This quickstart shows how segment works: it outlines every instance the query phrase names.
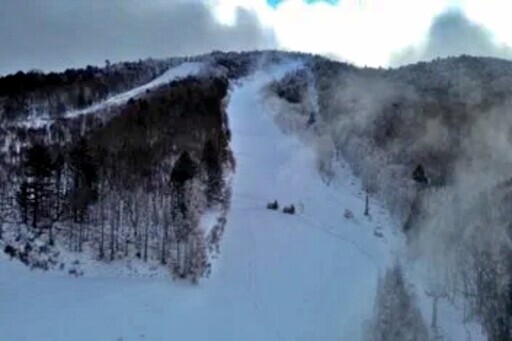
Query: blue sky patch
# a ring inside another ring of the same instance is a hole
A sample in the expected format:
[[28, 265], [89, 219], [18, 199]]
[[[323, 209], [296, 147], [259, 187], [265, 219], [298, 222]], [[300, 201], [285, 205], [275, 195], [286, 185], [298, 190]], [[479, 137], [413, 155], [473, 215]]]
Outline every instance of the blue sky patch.
[[[331, 5], [335, 5], [339, 3], [341, 1], [339, 0], [302, 0], [308, 4], [312, 4], [320, 2], [324, 2], [329, 4]], [[285, 0], [266, 0], [268, 5], [273, 8], [277, 8], [282, 2], [287, 1]]]

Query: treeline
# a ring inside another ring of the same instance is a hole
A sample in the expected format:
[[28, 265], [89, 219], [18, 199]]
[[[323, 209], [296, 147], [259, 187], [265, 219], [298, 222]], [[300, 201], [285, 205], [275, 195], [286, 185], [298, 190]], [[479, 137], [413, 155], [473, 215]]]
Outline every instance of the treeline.
[[67, 245], [70, 250], [80, 252], [87, 250], [94, 253], [98, 258], [110, 261], [125, 257], [136, 257], [146, 261], [155, 260], [168, 265], [176, 276], [196, 280], [209, 272], [209, 248], [216, 248], [225, 222], [221, 219], [211, 231], [204, 231], [200, 224], [201, 214], [211, 206], [225, 213], [229, 204], [229, 187], [225, 180], [226, 174], [234, 167], [229, 145], [229, 133], [223, 100], [227, 93], [228, 82], [220, 78], [203, 79], [187, 78], [159, 88], [137, 100], [132, 100], [111, 120], [76, 137], [69, 143], [32, 143], [21, 152], [21, 161], [14, 166], [10, 181], [3, 185], [4, 202], [10, 203], [12, 217], [38, 235], [40, 240]]
[[128, 62], [113, 64], [106, 60], [106, 67], [88, 66], [82, 69], [69, 69], [60, 73], [53, 72], [43, 73], [38, 71], [20, 72], [0, 78], [0, 119], [7, 120], [20, 119], [30, 115], [45, 115], [54, 118], [58, 117], [68, 110], [84, 108], [109, 96], [148, 82], [166, 70], [171, 62], [160, 60], [145, 60], [147, 61]]

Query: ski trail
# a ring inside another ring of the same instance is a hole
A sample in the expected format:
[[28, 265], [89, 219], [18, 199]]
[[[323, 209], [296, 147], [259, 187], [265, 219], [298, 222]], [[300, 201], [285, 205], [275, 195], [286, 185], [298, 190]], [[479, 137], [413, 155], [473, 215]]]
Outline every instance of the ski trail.
[[173, 67], [152, 81], [146, 84], [123, 93], [114, 96], [102, 102], [81, 110], [66, 112], [65, 117], [74, 117], [91, 113], [111, 107], [122, 105], [129, 101], [130, 99], [138, 96], [152, 89], [175, 80], [198, 74], [201, 70], [203, 66], [203, 63], [191, 62], [186, 62], [174, 67]]
[[[233, 134], [232, 146], [237, 162], [232, 201], [218, 273], [212, 280], [212, 285], [225, 280], [235, 268], [238, 275], [249, 280], [245, 286], [234, 278], [233, 290], [241, 295], [241, 302], [249, 300], [254, 310], [251, 315], [237, 314], [242, 320], [254, 318], [254, 323], [261, 320], [262, 326], [241, 323], [247, 328], [244, 340], [313, 340], [360, 339], [362, 322], [371, 314], [378, 275], [390, 262], [389, 246], [373, 235], [373, 223], [362, 219], [351, 221], [342, 218], [343, 208], [349, 208], [362, 216], [364, 201], [356, 195], [350, 185], [350, 180], [360, 185], [347, 171], [347, 180], [339, 187], [325, 185], [317, 171], [314, 152], [294, 137], [281, 132], [273, 120], [273, 115], [264, 104], [262, 88], [272, 80], [280, 78], [288, 72], [302, 67], [299, 62], [279, 66], [268, 72], [260, 72], [242, 82], [241, 86], [233, 91], [227, 110], [230, 118], [230, 128]], [[291, 216], [265, 209], [266, 203], [278, 199], [280, 206], [304, 202], [308, 213]], [[375, 222], [389, 223], [389, 219], [385, 214], [375, 213]]]
[[[72, 278], [63, 274], [33, 272], [19, 264], [0, 258], [0, 332], [4, 340], [138, 340], [142, 338], [149, 340], [283, 340], [360, 340], [362, 323], [372, 312], [378, 275], [391, 259], [390, 247], [372, 235], [374, 224], [382, 221], [384, 231], [390, 228], [388, 216], [375, 213], [373, 222], [362, 218], [364, 201], [356, 195], [359, 183], [348, 171], [342, 175], [347, 179], [336, 186], [327, 186], [317, 171], [314, 152], [292, 136], [283, 134], [273, 120], [271, 111], [264, 105], [262, 89], [271, 79], [282, 77], [287, 71], [302, 67], [299, 62], [278, 66], [266, 72], [259, 72], [244, 80], [232, 90], [227, 109], [232, 135], [232, 148], [237, 161], [233, 182], [232, 203], [219, 255], [212, 277], [195, 286], [158, 279]], [[265, 209], [266, 203], [277, 199], [282, 206], [303, 201], [306, 214], [293, 216]], [[354, 220], [345, 220], [342, 215], [345, 208], [352, 210], [355, 216]]]
[[[194, 62], [185, 62], [171, 68], [153, 80], [146, 84], [113, 96], [101, 102], [92, 105], [86, 108], [77, 110], [71, 110], [63, 114], [63, 117], [67, 118], [71, 118], [83, 115], [87, 115], [93, 113], [126, 104], [131, 98], [135, 98], [143, 94], [147, 91], [172, 81], [199, 74], [204, 69], [205, 65], [204, 63]], [[55, 121], [47, 115], [32, 115], [25, 120], [17, 124], [21, 126], [33, 128], [42, 128], [51, 124]]]

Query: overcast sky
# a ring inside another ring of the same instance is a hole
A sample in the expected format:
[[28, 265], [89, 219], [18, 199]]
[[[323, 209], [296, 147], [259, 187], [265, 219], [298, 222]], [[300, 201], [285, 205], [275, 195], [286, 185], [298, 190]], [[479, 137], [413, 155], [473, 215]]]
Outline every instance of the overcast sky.
[[506, 0], [283, 0], [33, 0], [0, 0], [0, 74], [33, 69], [56, 70], [93, 64], [103, 64], [106, 59], [113, 61], [195, 54], [218, 50], [237, 50], [277, 48], [319, 53], [360, 65], [377, 66], [393, 66], [442, 56], [455, 55], [463, 53], [504, 57], [511, 57], [512, 29], [508, 17], [512, 10], [512, 1]]

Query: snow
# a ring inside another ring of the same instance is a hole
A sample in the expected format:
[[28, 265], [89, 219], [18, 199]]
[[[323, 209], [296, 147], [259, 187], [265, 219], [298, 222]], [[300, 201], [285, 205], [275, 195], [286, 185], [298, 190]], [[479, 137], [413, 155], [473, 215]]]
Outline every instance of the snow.
[[222, 218], [222, 212], [218, 209], [210, 209], [208, 210], [202, 214], [200, 224], [201, 229], [203, 230], [205, 234], [209, 234], [217, 224], [219, 219]]
[[204, 63], [194, 62], [185, 62], [175, 67], [171, 68], [160, 76], [148, 83], [144, 85], [114, 96], [102, 102], [82, 110], [73, 111], [66, 113], [65, 117], [73, 117], [90, 113], [105, 109], [106, 108], [117, 106], [124, 104], [131, 99], [139, 96], [147, 91], [155, 88], [161, 85], [169, 83], [169, 82], [198, 74], [202, 69]]
[[[194, 286], [164, 278], [108, 278], [104, 276], [77, 278], [58, 273], [32, 272], [19, 264], [0, 258], [0, 337], [5, 340], [124, 340], [360, 340], [363, 322], [371, 316], [378, 278], [395, 258], [394, 251], [402, 243], [386, 211], [376, 202], [371, 202], [371, 219], [363, 215], [364, 203], [360, 183], [341, 161], [336, 166], [336, 181], [327, 186], [317, 171], [314, 152], [295, 137], [281, 132], [261, 97], [261, 88], [275, 77], [282, 77], [287, 70], [303, 67], [299, 62], [279, 66], [265, 72], [258, 72], [233, 90], [227, 110], [233, 135], [232, 146], [237, 162], [232, 201], [220, 254], [212, 277]], [[277, 199], [281, 207], [294, 203], [299, 209], [295, 216], [265, 209], [266, 203]], [[108, 103], [121, 103], [147, 88], [121, 95]], [[344, 218], [345, 209], [353, 211], [354, 218]], [[215, 218], [212, 214], [203, 218], [208, 226]], [[186, 75], [199, 67], [189, 65]], [[373, 235], [378, 226], [383, 238]], [[170, 73], [159, 82], [172, 78]]]
[[[171, 68], [158, 77], [146, 84], [113, 96], [101, 102], [92, 105], [86, 108], [78, 110], [73, 110], [66, 112], [63, 116], [67, 118], [70, 118], [93, 113], [110, 108], [122, 105], [126, 103], [132, 98], [136, 98], [148, 91], [164, 84], [170, 83], [172, 81], [199, 74], [204, 68], [205, 64], [200, 62], [185, 62], [183, 63]], [[28, 128], [41, 128], [51, 123], [52, 119], [47, 115], [33, 114], [24, 121], [19, 123], [19, 125]]]

